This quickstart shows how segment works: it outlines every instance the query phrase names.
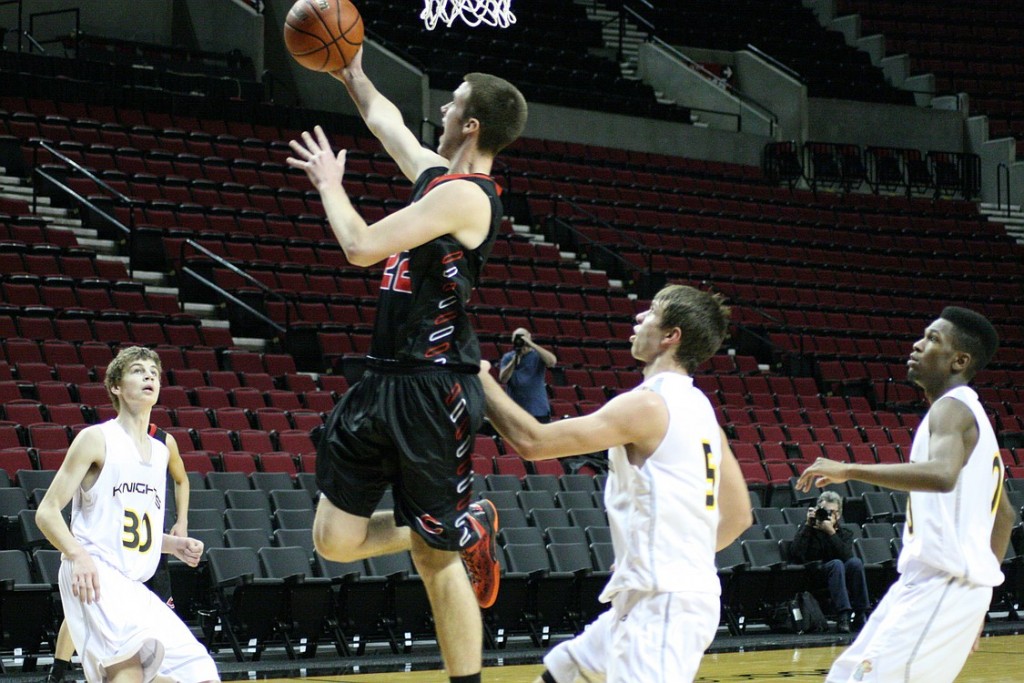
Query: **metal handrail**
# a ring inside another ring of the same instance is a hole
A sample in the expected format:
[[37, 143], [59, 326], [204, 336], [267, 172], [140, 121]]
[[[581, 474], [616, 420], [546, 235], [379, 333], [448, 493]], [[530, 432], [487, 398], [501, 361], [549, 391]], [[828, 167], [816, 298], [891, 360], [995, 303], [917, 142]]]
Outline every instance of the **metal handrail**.
[[[33, 37], [36, 18], [54, 15], [67, 14], [74, 14], [74, 31], [73, 35], [77, 38], [80, 33], [81, 27], [81, 15], [80, 8], [74, 7], [75, 8], [62, 9], [32, 13], [29, 17], [29, 29], [25, 36], [40, 52], [45, 53], [46, 51], [38, 41]], [[47, 40], [48, 43], [64, 41], [62, 36], [54, 39]]]
[[275, 86], [279, 84], [282, 90], [292, 96], [296, 107], [302, 107], [302, 102], [301, 97], [297, 90], [292, 84], [276, 75], [268, 69], [263, 71], [261, 81], [269, 91], [266, 94], [271, 102], [277, 103]]
[[[611, 247], [587, 235], [561, 217], [551, 215], [547, 218], [549, 222], [558, 226], [571, 234], [572, 238], [588, 245], [594, 250], [599, 250], [603, 256], [616, 263], [626, 274], [633, 273], [635, 278], [634, 290], [642, 290], [642, 281], [653, 282], [653, 270], [649, 267], [642, 267], [624, 258]], [[644, 290], [636, 292], [643, 296], [649, 297], [653, 296], [653, 292]], [[645, 258], [650, 260], [650, 253], [644, 253]]]
[[[280, 335], [284, 335], [291, 324], [291, 314], [288, 298], [264, 284], [219, 255], [213, 252], [198, 242], [190, 238], [183, 241], [179, 248], [179, 261], [182, 265], [181, 270], [182, 275], [187, 275], [217, 294], [243, 309], [248, 313], [273, 329]], [[262, 291], [264, 295], [268, 295], [285, 303], [285, 326], [281, 325], [262, 312], [257, 310], [230, 292], [226, 290], [187, 265], [185, 261], [185, 248], [191, 248], [238, 275]]]
[[[33, 165], [39, 172], [38, 153], [39, 147], [46, 150], [71, 168], [81, 173], [93, 181], [117, 200], [120, 206], [127, 206], [129, 213], [129, 223], [126, 227], [118, 220], [100, 209], [80, 196], [69, 187], [49, 175], [45, 176], [51, 181], [94, 210], [117, 229], [126, 234], [126, 241], [129, 254], [134, 254], [135, 214], [136, 202], [104, 181], [93, 172], [61, 152], [45, 140], [40, 140], [33, 154]], [[128, 268], [130, 277], [134, 277], [134, 269], [133, 260], [129, 258]], [[33, 212], [37, 207], [37, 193], [33, 190]]]
[[[13, 31], [17, 33], [18, 39], [17, 51], [20, 55], [22, 51], [22, 37], [24, 36], [23, 25], [23, 0], [0, 0], [0, 7], [12, 4], [17, 4], [17, 24], [15, 29], [11, 29], [5, 28], [2, 34], [0, 34], [0, 39], [5, 38], [7, 33]], [[2, 44], [0, 44], [0, 48], [3, 48]]]
[[[673, 46], [656, 36], [652, 36], [651, 41], [685, 63], [688, 67], [702, 75], [715, 86], [749, 106], [760, 111], [769, 117], [770, 125], [770, 137], [773, 137], [778, 125], [778, 116], [767, 107], [748, 95], [734, 88], [726, 88], [718, 77], [706, 68]], [[742, 122], [742, 116], [735, 114], [728, 114], [711, 110], [698, 109], [691, 107], [691, 109], [735, 116]], [[738, 128], [743, 124], [739, 123]]]
[[[59, 189], [67, 194], [80, 204], [89, 208], [106, 221], [113, 227], [126, 235], [130, 237], [130, 232], [129, 228], [98, 206], [84, 197], [51, 174], [38, 167], [32, 172], [36, 175], [43, 178]], [[131, 266], [129, 262], [129, 274], [132, 275]]]
[[[806, 357], [805, 333], [803, 329], [789, 324], [776, 316], [770, 314], [760, 307], [746, 301], [730, 301], [726, 303], [742, 305], [745, 309], [755, 313], [763, 318], [779, 327], [783, 332], [791, 334], [795, 332], [798, 338], [798, 347], [797, 352], [802, 359]], [[784, 353], [789, 350], [779, 346], [768, 337], [745, 324], [738, 321], [734, 323], [737, 329], [741, 330], [768, 346], [774, 358], [778, 354]], [[715, 288], [715, 282], [704, 280], [700, 283], [705, 287]]]
[[1011, 181], [1009, 165], [1004, 162], [1000, 162], [997, 166], [997, 210], [1002, 207], [1002, 183], [1005, 175], [1006, 187], [1006, 199], [1007, 203], [1006, 212], [1006, 217], [1012, 217]]
[[[604, 256], [616, 264], [625, 272], [639, 273], [637, 280], [645, 279], [649, 282], [653, 282], [654, 274], [652, 263], [652, 251], [649, 247], [620, 229], [600, 218], [574, 201], [562, 195], [552, 195], [553, 204], [552, 213], [547, 217], [551, 225], [556, 224], [569, 233], [572, 239], [600, 250]], [[625, 258], [615, 250], [583, 232], [563, 217], [558, 215], [559, 202], [569, 206], [578, 214], [584, 216], [592, 223], [620, 234], [626, 241], [640, 252], [646, 263], [646, 267], [641, 267]]]
[[40, 140], [39, 146], [56, 156], [76, 170], [82, 173], [95, 182], [102, 188], [122, 201], [124, 204], [129, 205], [133, 203], [132, 199], [107, 183], [89, 169], [83, 166], [54, 147], [47, 140]]
[[[559, 203], [564, 203], [568, 205], [578, 212], [604, 227], [619, 233], [629, 242], [641, 251], [649, 251], [650, 247], [618, 228], [608, 222], [582, 206], [572, 199], [561, 194], [551, 195], [554, 202], [553, 213], [557, 218], [557, 208]], [[651, 259], [648, 256], [648, 265]], [[594, 240], [588, 238], [590, 242]]]
[[[618, 60], [622, 61], [625, 21], [627, 15], [646, 31], [649, 41], [657, 45], [677, 58], [717, 87], [735, 97], [743, 103], [755, 108], [768, 115], [770, 122], [770, 130], [772, 138], [778, 124], [778, 116], [764, 105], [735, 89], [727, 89], [723, 87], [716, 76], [704, 67], [656, 35], [656, 26], [636, 10], [623, 4], [618, 15], [619, 31]], [[735, 117], [737, 121], [737, 132], [742, 131], [742, 116], [734, 113], [710, 109], [701, 109], [693, 107], [687, 107], [693, 110], [725, 116]], [[653, 5], [645, 0], [635, 0], [649, 9], [653, 9]]]
[[771, 55], [761, 50], [749, 42], [746, 47], [755, 54], [768, 62], [778, 69], [782, 71], [796, 80], [805, 85], [807, 84], [806, 80], [796, 71], [783, 63]]

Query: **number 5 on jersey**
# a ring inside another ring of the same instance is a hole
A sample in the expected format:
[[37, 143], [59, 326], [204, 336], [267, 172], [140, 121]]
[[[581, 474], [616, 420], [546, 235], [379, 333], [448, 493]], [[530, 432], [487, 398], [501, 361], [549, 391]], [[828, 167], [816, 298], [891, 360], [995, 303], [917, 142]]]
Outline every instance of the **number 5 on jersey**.
[[713, 459], [713, 454], [711, 446], [707, 441], [702, 442], [705, 459], [707, 487], [706, 492], [705, 507], [709, 510], [713, 510], [717, 508], [716, 489], [716, 481], [718, 474], [718, 469]]

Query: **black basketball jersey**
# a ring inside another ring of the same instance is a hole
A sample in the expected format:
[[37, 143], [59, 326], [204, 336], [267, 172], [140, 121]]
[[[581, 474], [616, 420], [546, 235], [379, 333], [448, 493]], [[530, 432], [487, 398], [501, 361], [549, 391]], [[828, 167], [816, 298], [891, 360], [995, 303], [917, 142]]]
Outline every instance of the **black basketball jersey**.
[[479, 368], [480, 358], [479, 342], [468, 318], [466, 306], [492, 248], [502, 220], [501, 187], [489, 176], [478, 174], [449, 175], [443, 166], [425, 170], [415, 182], [412, 198], [414, 203], [437, 185], [452, 180], [469, 180], [483, 189], [491, 202], [491, 225], [486, 239], [475, 249], [467, 249], [451, 235], [441, 236], [415, 248], [390, 256], [385, 265], [381, 281], [370, 353], [372, 357], [410, 365], [443, 364], [452, 369], [474, 372]]

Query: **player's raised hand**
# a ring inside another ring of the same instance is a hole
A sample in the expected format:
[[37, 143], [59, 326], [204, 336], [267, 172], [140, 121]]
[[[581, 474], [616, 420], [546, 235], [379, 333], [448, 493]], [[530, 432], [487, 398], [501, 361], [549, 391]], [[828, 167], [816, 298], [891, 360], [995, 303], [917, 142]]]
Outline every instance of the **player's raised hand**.
[[314, 134], [304, 130], [301, 135], [302, 141], [292, 140], [288, 143], [296, 157], [288, 157], [285, 162], [290, 166], [304, 171], [315, 188], [319, 191], [334, 187], [340, 187], [344, 173], [346, 157], [346, 150], [341, 150], [335, 155], [332, 151], [329, 140], [321, 127], [318, 125], [314, 127]]
[[330, 72], [331, 76], [347, 85], [355, 76], [363, 73], [362, 59], [363, 53], [363, 48], [361, 47], [352, 58], [346, 67]]
[[97, 568], [93, 558], [85, 551], [71, 558], [72, 564], [72, 575], [71, 582], [72, 594], [82, 602], [88, 604], [98, 601], [100, 597], [100, 589]]
[[201, 557], [205, 545], [197, 539], [186, 537], [173, 537], [175, 542], [172, 548], [172, 554], [176, 557], [184, 562], [189, 566], [193, 567], [197, 566]]
[[834, 483], [843, 483], [849, 478], [846, 474], [844, 464], [826, 458], [820, 457], [800, 475], [795, 487], [800, 491], [807, 492], [814, 486], [821, 488]]

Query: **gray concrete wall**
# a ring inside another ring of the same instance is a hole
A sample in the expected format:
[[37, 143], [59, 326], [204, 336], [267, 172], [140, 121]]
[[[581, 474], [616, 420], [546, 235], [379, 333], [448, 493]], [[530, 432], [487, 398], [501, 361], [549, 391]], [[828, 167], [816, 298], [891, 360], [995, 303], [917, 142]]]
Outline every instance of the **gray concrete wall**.
[[[263, 17], [241, 4], [223, 0], [97, 0], [23, 0], [23, 30], [30, 31], [31, 15], [58, 10], [79, 9], [80, 28], [85, 34], [165, 45], [183, 44], [203, 50], [222, 52], [237, 49], [252, 59], [258, 77], [263, 67], [264, 41]], [[57, 36], [69, 35], [74, 29], [74, 14], [69, 11], [50, 16], [36, 16], [32, 28], [34, 36], [49, 51], [56, 49], [44, 43]], [[0, 25], [13, 28], [17, 20], [17, 5], [0, 5]], [[9, 36], [5, 42], [8, 49], [15, 49], [14, 36]], [[174, 35], [175, 27], [185, 27], [189, 35]]]
[[219, 52], [237, 50], [252, 59], [256, 75], [258, 80], [264, 68], [264, 17], [240, 3], [223, 1], [215, 2], [208, 0], [185, 0], [184, 6], [179, 9], [190, 24], [196, 44], [201, 50]]
[[741, 51], [735, 53], [735, 86], [744, 93], [770, 110], [778, 117], [778, 125], [777, 140], [802, 140], [806, 138], [807, 122], [807, 94], [805, 86], [751, 52]]
[[[23, 0], [23, 30], [29, 30], [30, 15], [36, 13], [79, 8], [82, 31], [96, 35], [170, 45], [173, 8], [173, 0], [78, 0], [71, 2], [64, 0]], [[59, 34], [67, 35], [74, 29], [74, 19], [72, 13], [36, 18], [37, 40], [47, 40]], [[11, 27], [16, 26], [17, 6], [12, 4], [0, 7], [0, 25]]]
[[640, 46], [638, 71], [643, 81], [681, 105], [691, 108], [701, 121], [718, 130], [736, 132], [740, 131], [769, 138], [773, 135], [771, 118], [768, 114], [747, 104], [721, 85], [710, 82], [691, 68], [683, 61], [658, 45], [648, 42]]
[[836, 0], [802, 0], [802, 5], [812, 10], [822, 24], [826, 25], [834, 19], [838, 14]]
[[[732, 133], [677, 123], [637, 118], [625, 115], [591, 112], [531, 102], [529, 119], [524, 136], [603, 146], [612, 146], [626, 149], [753, 165], [759, 165], [765, 138], [743, 133]], [[438, 122], [437, 108], [450, 98], [450, 93], [443, 91], [431, 91], [431, 121]]]
[[[283, 27], [286, 15], [295, 0], [267, 0], [264, 11], [265, 23], [266, 67], [275, 77], [297, 93], [303, 107], [359, 115], [343, 85], [328, 74], [311, 71], [301, 66], [288, 54], [283, 42]], [[363, 64], [366, 72], [380, 91], [395, 103], [401, 111], [407, 125], [417, 131], [422, 120], [426, 99], [426, 79], [423, 74], [396, 55], [367, 39], [364, 43]]]
[[910, 106], [869, 104], [843, 100], [812, 98], [808, 100], [808, 123], [807, 140], [854, 143], [864, 146], [889, 146], [958, 152], [965, 151], [965, 117], [959, 111], [941, 111]]
[[[966, 126], [968, 143], [966, 151], [978, 154], [981, 159], [982, 184], [981, 197], [983, 201], [995, 203], [1000, 196], [999, 181], [1000, 165], [1005, 165], [1010, 173], [1010, 197], [1013, 204], [1024, 204], [1024, 163], [1016, 162], [1016, 142], [1011, 138], [989, 139], [988, 116], [974, 116], [968, 118]], [[1001, 200], [1006, 203], [1006, 179], [1004, 174]]]
[[735, 53], [731, 51], [689, 47], [677, 48], [691, 59], [699, 63], [721, 64], [726, 65], [735, 66]]
[[[381, 46], [367, 40], [364, 44], [363, 66], [366, 72], [378, 89], [396, 105], [402, 113], [406, 125], [417, 132], [425, 116], [428, 82], [425, 74]], [[358, 112], [343, 84], [328, 74], [308, 70], [289, 58], [283, 67], [285, 71], [283, 77], [292, 83], [300, 98], [304, 108], [332, 111], [357, 116]]]
[[[1010, 163], [1010, 202], [1017, 207], [1024, 206], [1024, 162], [1016, 162]], [[1002, 200], [1006, 202], [1005, 195]], [[994, 201], [990, 199], [986, 201]]]

